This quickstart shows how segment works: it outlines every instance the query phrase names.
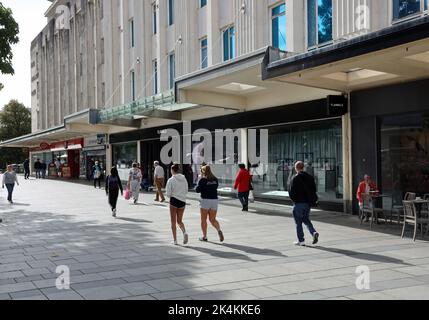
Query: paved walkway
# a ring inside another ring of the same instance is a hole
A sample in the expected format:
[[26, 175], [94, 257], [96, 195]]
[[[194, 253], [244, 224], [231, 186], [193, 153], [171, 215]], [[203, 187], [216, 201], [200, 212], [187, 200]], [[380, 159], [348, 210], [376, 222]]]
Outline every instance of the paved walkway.
[[[196, 241], [200, 235], [198, 205], [195, 200], [190, 200], [185, 219], [191, 239], [189, 246], [173, 247], [171, 243], [168, 207], [152, 203], [153, 195], [142, 195], [142, 205], [133, 206], [121, 199], [118, 210], [119, 218], [115, 220], [111, 217], [104, 192], [85, 185], [56, 181], [25, 181], [21, 179], [22, 185], [16, 189], [15, 206], [6, 205], [4, 190], [0, 195], [0, 216], [5, 220], [0, 226], [0, 299], [242, 299], [429, 299], [429, 242], [423, 241], [412, 242], [410, 238], [400, 239], [398, 227], [377, 226], [376, 231], [369, 231], [367, 225], [361, 228], [355, 217], [316, 211], [313, 216], [316, 227], [322, 236], [319, 246], [300, 248], [291, 245], [295, 239], [294, 224], [289, 207], [259, 205], [248, 214], [243, 214], [238, 208], [231, 205], [234, 201], [225, 199], [220, 208], [220, 219], [226, 238], [225, 244], [219, 244], [216, 233], [211, 229], [209, 237], [212, 242], [206, 244]], [[62, 291], [56, 289], [56, 266], [67, 265], [71, 271], [71, 289]], [[370, 290], [358, 290], [356, 286], [356, 269], [360, 266], [368, 266], [370, 271]]]

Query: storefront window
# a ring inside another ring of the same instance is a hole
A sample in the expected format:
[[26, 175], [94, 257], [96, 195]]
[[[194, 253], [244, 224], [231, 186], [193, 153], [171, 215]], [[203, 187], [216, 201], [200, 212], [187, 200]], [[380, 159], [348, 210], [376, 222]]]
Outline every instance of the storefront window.
[[423, 4], [423, 10], [427, 10], [427, 0], [423, 1], [417, 0], [393, 0], [393, 16], [394, 20], [396, 20], [404, 18], [408, 16], [416, 14], [422, 11], [421, 5], [422, 6]]
[[401, 115], [397, 116], [383, 117], [381, 121], [381, 173], [383, 193], [390, 195], [395, 203], [401, 203], [406, 192], [412, 192], [422, 196], [429, 193], [429, 114], [412, 114], [410, 115]]
[[287, 125], [269, 128], [269, 163], [267, 168], [254, 168], [254, 174], [262, 170], [263, 174], [254, 176], [255, 195], [260, 197], [277, 198], [286, 198], [290, 195], [288, 192], [291, 180], [296, 173], [294, 169], [294, 163], [299, 160], [304, 161], [307, 172], [315, 177], [318, 193], [321, 201], [334, 201], [343, 199], [343, 178], [342, 127], [341, 120], [335, 120], [333, 121], [327, 121], [295, 125]]
[[116, 165], [118, 169], [128, 169], [132, 168], [132, 166], [133, 162], [137, 161], [137, 143], [130, 143], [128, 144], [114, 145], [113, 148], [113, 161], [114, 165]]

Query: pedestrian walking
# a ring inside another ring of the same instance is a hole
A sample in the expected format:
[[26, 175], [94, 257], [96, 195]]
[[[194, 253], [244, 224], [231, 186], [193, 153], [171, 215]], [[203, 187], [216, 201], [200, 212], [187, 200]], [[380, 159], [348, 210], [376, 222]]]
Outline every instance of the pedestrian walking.
[[200, 206], [201, 220], [201, 226], [203, 234], [203, 238], [198, 239], [203, 242], [208, 242], [207, 231], [208, 227], [207, 218], [212, 225], [217, 231], [219, 236], [220, 242], [224, 242], [224, 235], [221, 229], [221, 227], [217, 219], [218, 207], [219, 203], [218, 196], [218, 189], [219, 185], [218, 180], [213, 173], [210, 166], [204, 166], [201, 170], [202, 176], [196, 188], [196, 192], [201, 194]]
[[18, 179], [16, 174], [13, 170], [13, 166], [12, 165], [8, 165], [7, 167], [7, 171], [3, 174], [2, 183], [2, 188], [4, 189], [6, 185], [7, 192], [8, 190], [8, 195], [7, 199], [10, 204], [13, 204], [13, 192], [15, 185], [15, 184], [19, 185]]
[[57, 178], [61, 176], [61, 163], [60, 158], [57, 158], [55, 161], [56, 172], [57, 174]]
[[138, 203], [140, 192], [141, 187], [142, 175], [137, 163], [133, 163], [132, 168], [130, 171], [129, 176], [128, 185], [127, 183], [128, 190], [130, 190], [131, 191], [135, 206]]
[[160, 203], [165, 202], [165, 198], [163, 194], [162, 190], [165, 180], [165, 173], [163, 168], [160, 164], [159, 161], [155, 161], [154, 164], [155, 169], [154, 170], [154, 179], [156, 190], [156, 197], [154, 201], [157, 202], [161, 201], [162, 202]]
[[317, 244], [319, 240], [319, 234], [315, 229], [310, 219], [311, 208], [317, 205], [318, 199], [316, 186], [314, 178], [304, 171], [304, 164], [302, 161], [298, 161], [295, 166], [295, 169], [297, 173], [292, 179], [289, 192], [290, 197], [294, 204], [293, 213], [296, 225], [296, 228], [298, 239], [294, 244], [298, 246], [305, 246], [305, 238], [302, 224], [305, 224], [313, 238], [313, 245]]
[[36, 177], [36, 179], [40, 179], [41, 177], [41, 164], [40, 159], [37, 159], [35, 163], [34, 162], [34, 166]]
[[253, 190], [251, 176], [249, 172], [246, 168], [245, 164], [240, 164], [239, 167], [239, 171], [236, 177], [234, 188], [236, 190], [238, 190], [238, 198], [240, 202], [242, 205], [242, 211], [244, 212], [248, 212], [249, 208], [249, 195], [252, 188]]
[[189, 188], [187, 180], [185, 176], [179, 173], [181, 167], [177, 164], [174, 164], [171, 168], [172, 177], [168, 180], [166, 188], [166, 193], [170, 200], [170, 209], [171, 225], [173, 237], [174, 245], [178, 245], [177, 238], [177, 226], [179, 226], [183, 233], [183, 243], [184, 245], [188, 244], [189, 237], [186, 231], [186, 228], [183, 222], [183, 218], [186, 207], [187, 194]]
[[47, 165], [42, 159], [41, 164], [41, 178], [44, 179], [46, 178]]
[[118, 171], [116, 167], [113, 167], [109, 176], [108, 177], [107, 175], [105, 188], [109, 203], [111, 207], [112, 212], [112, 216], [115, 217], [117, 216], [117, 204], [120, 190], [122, 196], [123, 194], [123, 188], [121, 180]]
[[102, 171], [102, 169], [98, 161], [96, 161], [94, 167], [93, 165], [92, 171], [94, 183], [94, 188], [97, 188], [97, 184], [98, 182], [98, 186], [101, 190]]
[[24, 170], [24, 176], [25, 180], [28, 180], [30, 176], [30, 163], [29, 159], [26, 159], [23, 164]]

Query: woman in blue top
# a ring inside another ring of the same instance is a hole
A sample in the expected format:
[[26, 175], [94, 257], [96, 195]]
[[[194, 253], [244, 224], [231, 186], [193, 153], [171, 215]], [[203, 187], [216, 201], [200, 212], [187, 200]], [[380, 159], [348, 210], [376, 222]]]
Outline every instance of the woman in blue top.
[[224, 241], [224, 236], [219, 223], [216, 218], [217, 216], [218, 206], [219, 202], [218, 197], [218, 187], [219, 185], [218, 180], [213, 174], [210, 166], [204, 166], [201, 170], [202, 176], [196, 188], [196, 192], [201, 194], [201, 224], [203, 236], [199, 241], [208, 242], [207, 231], [208, 225], [207, 221], [208, 217], [210, 222], [217, 231], [220, 239], [220, 243]]

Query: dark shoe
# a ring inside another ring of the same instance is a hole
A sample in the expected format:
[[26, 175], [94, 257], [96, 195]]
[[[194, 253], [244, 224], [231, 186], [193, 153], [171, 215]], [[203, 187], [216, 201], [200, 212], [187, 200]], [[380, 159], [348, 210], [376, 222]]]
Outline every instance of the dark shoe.
[[220, 231], [218, 232], [219, 236], [220, 242], [224, 242], [225, 239], [222, 231]]
[[2, 221], [4, 220], [0, 219], [0, 223], [4, 222]]
[[320, 237], [319, 233], [316, 232], [313, 236], [313, 245], [316, 245], [319, 241], [319, 235]]

